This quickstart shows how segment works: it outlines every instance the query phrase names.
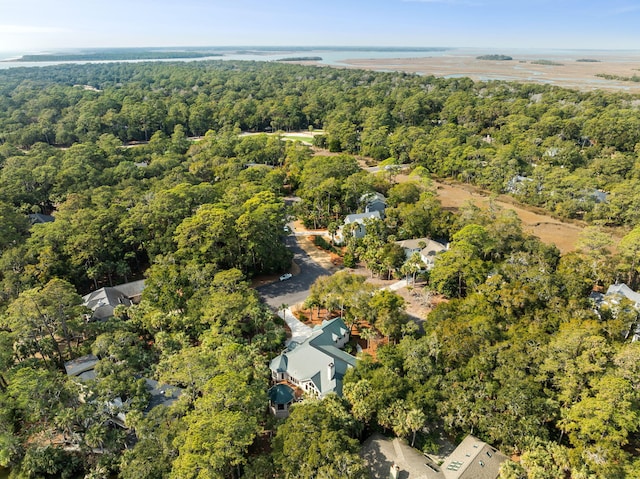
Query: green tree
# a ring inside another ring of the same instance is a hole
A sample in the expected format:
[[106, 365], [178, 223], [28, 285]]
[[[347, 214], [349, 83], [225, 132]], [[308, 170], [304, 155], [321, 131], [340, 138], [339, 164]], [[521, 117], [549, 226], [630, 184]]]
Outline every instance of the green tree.
[[10, 247], [19, 243], [26, 235], [28, 225], [28, 221], [26, 216], [21, 215], [17, 212], [9, 205], [3, 202], [0, 202], [0, 220], [3, 225], [2, 231], [0, 233], [0, 254]]
[[577, 246], [579, 251], [590, 265], [592, 270], [592, 275], [599, 282], [603, 284], [609, 281], [611, 274], [608, 270], [609, 259], [611, 254], [610, 249], [612, 242], [611, 237], [599, 228], [595, 227], [586, 227], [579, 236]]
[[398, 338], [402, 330], [402, 326], [409, 320], [405, 311], [405, 302], [403, 298], [396, 293], [386, 290], [379, 290], [372, 297], [370, 303], [372, 317], [375, 318], [374, 326], [384, 335], [390, 338]]
[[334, 397], [329, 397], [321, 401], [313, 401], [302, 403], [293, 408], [287, 421], [279, 427], [273, 442], [274, 450], [274, 461], [285, 478], [301, 478], [324, 477], [332, 478], [345, 477], [364, 478], [368, 476], [364, 463], [358, 454], [358, 441], [349, 436], [357, 431], [357, 425], [349, 415], [340, 400]]
[[213, 352], [199, 346], [194, 346], [181, 349], [180, 351], [162, 358], [157, 367], [159, 379], [164, 382], [178, 385], [186, 389], [186, 393], [194, 400], [200, 395], [206, 383], [216, 375], [219, 371], [217, 362]]
[[217, 332], [229, 336], [239, 336], [253, 333], [262, 322], [267, 320], [270, 313], [264, 308], [260, 302], [258, 294], [245, 283], [241, 283], [231, 291], [216, 287], [216, 282], [220, 282], [220, 276], [227, 272], [219, 272], [214, 278], [212, 287], [208, 292], [203, 300], [201, 311], [201, 322], [212, 328]]
[[246, 462], [246, 451], [253, 442], [259, 430], [259, 426], [255, 417], [248, 417], [240, 411], [216, 410], [210, 410], [204, 398], [196, 403], [196, 410], [185, 418], [187, 428], [183, 434], [179, 434], [174, 443], [179, 451], [178, 457], [174, 460], [171, 473], [169, 477], [177, 479], [216, 478], [220, 479], [238, 477], [237, 469]]
[[477, 248], [465, 241], [452, 245], [449, 250], [439, 255], [430, 274], [430, 282], [434, 289], [447, 296], [460, 298], [465, 296], [483, 283], [486, 279], [488, 271], [488, 266], [478, 255]]
[[71, 284], [59, 279], [53, 279], [44, 286], [31, 289], [23, 292], [9, 305], [6, 315], [3, 320], [4, 326], [14, 332], [23, 354], [29, 356], [38, 354], [45, 359], [54, 359], [61, 368], [65, 355], [58, 341], [58, 337], [63, 338], [67, 348], [66, 357], [73, 355], [72, 341], [80, 336], [84, 328], [82, 299]]
[[272, 193], [266, 191], [257, 194], [243, 204], [242, 208], [244, 212], [236, 219], [235, 228], [241, 249], [240, 256], [243, 260], [244, 269], [257, 272], [276, 272], [281, 271], [290, 265], [292, 256], [280, 239], [285, 222], [285, 216], [284, 203]]
[[629, 442], [629, 435], [636, 431], [640, 425], [640, 417], [633, 405], [634, 397], [632, 387], [625, 379], [605, 376], [593, 383], [593, 393], [585, 396], [566, 411], [558, 425], [563, 432], [567, 433], [571, 442], [581, 454], [582, 458], [597, 475], [610, 477], [619, 476], [620, 462], [626, 454], [621, 448]]
[[540, 369], [542, 374], [550, 379], [557, 392], [557, 397], [562, 405], [571, 405], [576, 398], [588, 391], [589, 381], [597, 379], [605, 371], [613, 349], [600, 334], [600, 326], [594, 321], [582, 321], [574, 319], [562, 324], [547, 346], [545, 359]]
[[637, 227], [622, 238], [617, 247], [619, 255], [619, 268], [626, 276], [626, 283], [633, 289], [637, 288], [638, 284], [638, 276], [640, 272], [640, 227]]
[[366, 379], [362, 379], [356, 382], [347, 382], [344, 386], [344, 396], [351, 406], [351, 412], [356, 419], [363, 422], [366, 425], [370, 424], [376, 413], [374, 396], [375, 392], [372, 390], [371, 383]]
[[202, 264], [211, 263], [221, 269], [233, 263], [229, 246], [234, 233], [233, 223], [234, 219], [231, 213], [220, 206], [207, 204], [200, 206], [194, 215], [185, 219], [176, 229], [175, 238], [177, 246], [177, 255], [188, 259], [192, 259]]
[[204, 388], [204, 395], [196, 400], [194, 410], [185, 417], [186, 428], [176, 439], [174, 443], [179, 448], [179, 455], [174, 462], [171, 477], [207, 477], [216, 478], [239, 477], [240, 466], [246, 463], [248, 448], [261, 430], [258, 420], [267, 401], [265, 379], [247, 368], [238, 367], [236, 371], [223, 373], [211, 379]]
[[534, 448], [524, 452], [522, 455], [521, 464], [526, 472], [528, 478], [533, 479], [553, 479], [565, 476], [571, 472], [571, 466], [569, 454], [569, 450], [565, 447], [552, 442], [549, 442], [538, 445]]

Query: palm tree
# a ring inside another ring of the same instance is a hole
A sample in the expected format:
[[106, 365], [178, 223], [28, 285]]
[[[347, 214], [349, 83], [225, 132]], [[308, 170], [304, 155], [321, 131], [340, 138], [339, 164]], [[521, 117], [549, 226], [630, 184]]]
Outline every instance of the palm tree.
[[423, 262], [419, 252], [415, 252], [408, 258], [402, 266], [401, 271], [403, 275], [407, 276], [412, 275], [412, 284], [415, 284], [416, 276], [425, 266]]
[[378, 336], [377, 335], [376, 331], [372, 328], [365, 328], [360, 331], [360, 337], [366, 341], [367, 345], [366, 349], [370, 349], [370, 342], [371, 340], [376, 338]]
[[408, 411], [406, 417], [406, 424], [409, 429], [412, 433], [411, 447], [415, 446], [414, 445], [417, 431], [421, 429], [424, 425], [426, 421], [426, 417], [423, 411], [415, 408]]
[[328, 225], [328, 231], [330, 235], [331, 241], [332, 246], [335, 246], [335, 236], [338, 230], [338, 223], [334, 221], [330, 221]]
[[353, 314], [352, 310], [347, 310], [343, 318], [343, 320], [345, 323], [349, 328], [350, 335], [352, 332], [355, 325], [356, 327], [359, 323], [359, 318]]

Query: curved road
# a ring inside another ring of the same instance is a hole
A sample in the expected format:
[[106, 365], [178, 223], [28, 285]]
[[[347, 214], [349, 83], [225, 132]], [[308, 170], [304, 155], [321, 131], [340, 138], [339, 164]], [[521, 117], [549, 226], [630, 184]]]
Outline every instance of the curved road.
[[300, 273], [294, 276], [289, 280], [277, 282], [261, 286], [256, 289], [265, 301], [272, 309], [277, 310], [284, 304], [291, 306], [295, 304], [303, 302], [308, 296], [310, 287], [318, 277], [330, 275], [330, 271], [314, 262], [310, 256], [298, 245], [296, 237], [292, 234], [285, 238], [285, 243], [290, 250], [294, 253], [294, 261], [300, 268]]

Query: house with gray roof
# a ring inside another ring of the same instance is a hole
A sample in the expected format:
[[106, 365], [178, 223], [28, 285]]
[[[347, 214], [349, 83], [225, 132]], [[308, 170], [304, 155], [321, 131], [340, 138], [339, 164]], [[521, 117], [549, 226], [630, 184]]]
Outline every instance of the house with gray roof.
[[640, 293], [634, 291], [630, 288], [624, 283], [610, 285], [607, 291], [604, 296], [604, 301], [607, 301], [615, 303], [619, 301], [621, 297], [622, 298], [626, 298], [634, 304], [634, 307], [640, 309]]
[[396, 241], [396, 244], [400, 245], [404, 250], [406, 258], [408, 259], [415, 253], [420, 253], [420, 258], [425, 265], [425, 269], [429, 270], [434, 267], [436, 255], [447, 250], [449, 246], [426, 237], [423, 238], [412, 239]]
[[382, 217], [379, 211], [373, 211], [369, 212], [346, 215], [343, 224], [338, 230], [336, 234], [335, 241], [339, 244], [344, 241], [344, 227], [351, 224], [356, 224], [351, 234], [356, 238], [361, 238], [365, 236], [366, 232], [366, 227], [365, 222], [368, 220], [376, 219], [380, 220]]
[[496, 449], [472, 435], [468, 435], [463, 441], [444, 462], [441, 467], [444, 474], [445, 479], [496, 479], [499, 475], [500, 465], [508, 459], [506, 456]]
[[104, 287], [82, 297], [85, 306], [92, 310], [91, 319], [97, 321], [104, 321], [114, 316], [114, 309], [119, 305], [123, 305], [128, 307], [135, 303], [139, 302], [144, 286], [144, 280], [140, 280], [111, 287]]
[[[604, 306], [608, 307], [611, 313], [616, 317], [621, 307], [633, 307], [640, 312], [640, 293], [633, 290], [623, 283], [617, 283], [609, 286], [605, 294], [596, 291], [592, 291], [589, 297], [593, 303], [595, 312], [600, 318], [600, 309]], [[631, 336], [632, 343], [640, 340], [640, 322], [633, 322], [625, 331], [624, 338], [627, 339]], [[625, 306], [621, 305], [621, 301], [626, 299], [632, 304]]]
[[596, 189], [595, 189], [591, 191], [590, 196], [594, 199], [595, 203], [606, 203], [608, 200], [608, 195], [609, 194], [604, 191]]
[[94, 370], [99, 360], [95, 355], [92, 354], [83, 356], [64, 363], [65, 370], [68, 376], [72, 377], [76, 377], [81, 381], [85, 381], [95, 379], [96, 375]]
[[360, 199], [360, 203], [364, 205], [364, 213], [370, 213], [374, 211], [378, 211], [383, 218], [386, 207], [386, 197], [382, 194], [376, 191], [364, 194]]
[[516, 194], [523, 193], [525, 189], [525, 185], [528, 183], [533, 182], [534, 179], [520, 175], [516, 175], [510, 179], [507, 183], [505, 190], [508, 193]]
[[31, 225], [49, 223], [55, 221], [55, 219], [53, 216], [40, 213], [31, 213], [33, 214], [28, 214], [28, 217]]
[[[154, 408], [161, 405], [168, 407], [172, 405], [182, 394], [181, 388], [160, 383], [152, 379], [144, 377], [144, 379], [147, 391], [150, 393], [149, 402], [143, 412], [145, 415]], [[76, 378], [81, 383], [97, 378], [95, 368], [99, 362], [99, 358], [93, 354], [89, 354], [64, 363], [65, 370], [68, 376]], [[112, 413], [111, 421], [121, 427], [126, 428], [126, 414], [122, 411], [125, 407], [120, 397], [117, 397], [104, 404], [105, 408]], [[84, 395], [80, 398], [84, 401]]]
[[411, 447], [404, 441], [398, 438], [390, 439], [376, 433], [366, 440], [361, 449], [361, 455], [367, 462], [373, 479], [401, 478], [418, 479], [498, 479], [501, 464], [509, 458], [496, 449], [472, 435], [468, 435], [442, 463], [433, 460], [428, 456]]
[[271, 361], [269, 365], [274, 383], [288, 383], [307, 393], [322, 398], [331, 393], [342, 395], [342, 380], [348, 369], [356, 365], [356, 358], [342, 350], [349, 340], [350, 334], [349, 329], [341, 318], [335, 318], [315, 327], [310, 337], [300, 344], [292, 342], [286, 350]]

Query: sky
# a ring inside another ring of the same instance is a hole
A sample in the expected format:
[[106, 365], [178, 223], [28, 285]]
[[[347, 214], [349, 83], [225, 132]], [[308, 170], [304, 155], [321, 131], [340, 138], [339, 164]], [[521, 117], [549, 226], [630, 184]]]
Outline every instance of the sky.
[[368, 46], [472, 47], [492, 48], [627, 49], [640, 50], [640, 0], [318, 0], [314, 2], [299, 0], [0, 0], [0, 51], [25, 53], [70, 48], [192, 46]]

